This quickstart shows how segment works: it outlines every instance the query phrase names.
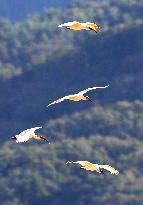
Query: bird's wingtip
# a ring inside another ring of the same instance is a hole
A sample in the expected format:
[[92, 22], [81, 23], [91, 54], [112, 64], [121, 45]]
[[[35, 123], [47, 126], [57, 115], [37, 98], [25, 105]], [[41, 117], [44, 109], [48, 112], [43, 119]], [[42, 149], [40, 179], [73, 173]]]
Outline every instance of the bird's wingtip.
[[37, 130], [42, 128], [42, 126], [38, 126], [40, 127], [31, 128], [31, 130], [34, 130], [34, 132]]
[[49, 107], [54, 104], [52, 103], [51, 103], [46, 106]]
[[72, 162], [68, 161], [65, 163], [68, 164]]

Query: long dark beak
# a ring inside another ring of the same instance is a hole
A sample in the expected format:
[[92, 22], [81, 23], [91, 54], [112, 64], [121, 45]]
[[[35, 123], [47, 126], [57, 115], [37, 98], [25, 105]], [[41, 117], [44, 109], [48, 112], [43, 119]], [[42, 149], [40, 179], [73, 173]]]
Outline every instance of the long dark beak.
[[87, 96], [86, 97], [90, 102], [94, 102]]
[[12, 137], [10, 138], [12, 139], [16, 139], [16, 137], [14, 136]]
[[44, 140], [50, 144], [50, 142], [44, 137], [40, 136], [41, 139]]
[[93, 30], [90, 26], [89, 29], [97, 33], [98, 33], [94, 28]]

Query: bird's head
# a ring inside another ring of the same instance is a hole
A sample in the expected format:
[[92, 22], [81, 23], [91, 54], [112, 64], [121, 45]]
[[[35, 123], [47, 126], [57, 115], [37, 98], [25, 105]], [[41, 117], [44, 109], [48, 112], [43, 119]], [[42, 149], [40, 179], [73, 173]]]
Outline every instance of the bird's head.
[[85, 96], [87, 100], [90, 100], [88, 101], [92, 102], [91, 98], [89, 96]]
[[98, 24], [96, 24], [98, 29], [100, 29], [102, 27]]
[[11, 139], [15, 139], [13, 140], [17, 139], [16, 136], [12, 136]]

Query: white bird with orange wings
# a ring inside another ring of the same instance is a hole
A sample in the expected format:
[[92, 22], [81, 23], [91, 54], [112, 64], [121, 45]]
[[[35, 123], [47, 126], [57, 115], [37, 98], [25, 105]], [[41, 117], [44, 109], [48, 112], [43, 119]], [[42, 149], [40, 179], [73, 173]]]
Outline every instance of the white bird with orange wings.
[[67, 164], [70, 163], [74, 163], [79, 164], [81, 165], [81, 169], [84, 169], [89, 171], [96, 172], [100, 174], [102, 174], [100, 173], [104, 174], [104, 170], [106, 170], [110, 172], [111, 174], [118, 175], [119, 173], [120, 172], [112, 167], [113, 166], [108, 165], [104, 165], [94, 164], [88, 161], [74, 161], [76, 162], [72, 161], [68, 161]]
[[91, 30], [97, 33], [97, 32], [100, 28], [100, 26], [98, 24], [89, 22], [83, 23], [78, 22], [76, 21], [72, 21], [74, 22], [70, 22], [64, 23], [58, 26], [59, 27], [66, 27], [67, 29], [78, 30]]
[[44, 137], [39, 135], [36, 135], [35, 132], [36, 130], [41, 128], [43, 127], [35, 127], [33, 128], [32, 128], [25, 130], [19, 134], [12, 137], [12, 139], [15, 139], [17, 143], [20, 143], [28, 141], [28, 140], [34, 138], [32, 139], [40, 140], [44, 140], [48, 142], [50, 144], [48, 140]]
[[51, 103], [46, 107], [48, 107], [52, 105], [57, 104], [65, 100], [78, 101], [84, 100], [88, 100], [92, 102], [91, 98], [88, 96], [84, 96], [85, 93], [91, 91], [91, 90], [100, 89], [107, 88], [109, 85], [102, 87], [96, 87], [88, 88], [84, 90], [79, 92], [79, 93], [66, 96], [59, 99]]

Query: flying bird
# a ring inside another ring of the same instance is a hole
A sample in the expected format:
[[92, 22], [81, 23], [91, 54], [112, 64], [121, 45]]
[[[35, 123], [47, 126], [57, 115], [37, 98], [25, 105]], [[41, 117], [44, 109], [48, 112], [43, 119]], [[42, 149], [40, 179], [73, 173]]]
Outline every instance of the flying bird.
[[39, 135], [36, 135], [35, 132], [36, 130], [41, 128], [43, 127], [34, 127], [36, 128], [32, 128], [25, 130], [19, 134], [12, 137], [12, 139], [15, 139], [17, 143], [20, 143], [28, 141], [28, 140], [33, 138], [37, 140], [44, 140], [48, 142], [50, 144], [48, 140], [44, 137]]
[[72, 161], [68, 161], [67, 164], [70, 163], [76, 163], [81, 165], [81, 169], [83, 169], [94, 172], [94, 171], [101, 174], [101, 173], [104, 174], [104, 170], [106, 170], [110, 172], [112, 174], [118, 175], [119, 173], [120, 172], [112, 167], [113, 166], [108, 165], [104, 165], [94, 164], [90, 162], [86, 161], [74, 161], [76, 162]]
[[87, 23], [82, 23], [75, 21], [72, 22], [64, 23], [58, 26], [59, 27], [66, 27], [67, 29], [78, 30], [91, 30], [97, 33], [97, 32], [100, 28], [100, 26], [94, 23], [86, 22]]
[[59, 103], [65, 100], [78, 101], [84, 100], [88, 100], [92, 102], [91, 98], [88, 96], [84, 96], [85, 93], [90, 91], [93, 90], [100, 88], [98, 89], [102, 88], [100, 89], [105, 88], [107, 88], [109, 85], [102, 87], [96, 87], [88, 88], [84, 90], [79, 92], [79, 93], [71, 95], [66, 96], [59, 99], [49, 104], [47, 107], [51, 106], [51, 105]]

